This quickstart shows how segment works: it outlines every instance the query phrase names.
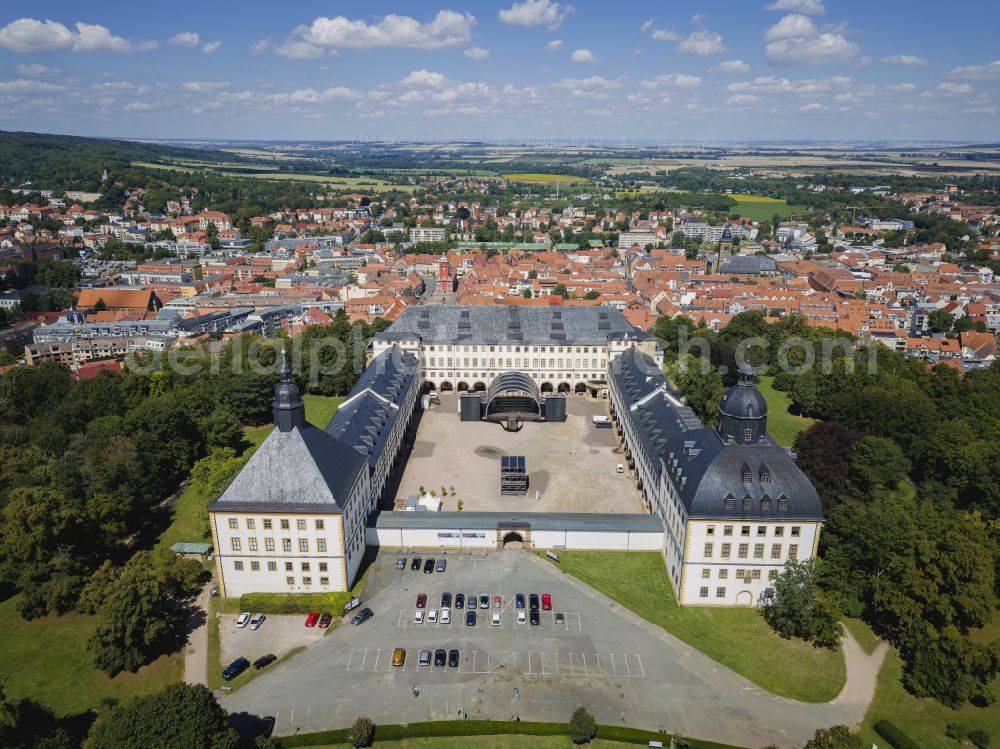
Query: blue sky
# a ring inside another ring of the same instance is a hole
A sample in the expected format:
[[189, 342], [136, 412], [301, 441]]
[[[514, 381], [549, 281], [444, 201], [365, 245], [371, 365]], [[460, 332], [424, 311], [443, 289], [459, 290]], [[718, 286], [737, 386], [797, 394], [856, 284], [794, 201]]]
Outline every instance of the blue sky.
[[994, 0], [962, 0], [961, 9], [920, 0], [710, 0], [666, 3], [529, 0], [494, 2], [228, 2], [176, 0], [167, 5], [130, 2], [35, 2], [0, 12], [0, 128], [106, 136], [283, 139], [401, 138], [547, 138], [741, 141], [745, 139], [926, 140], [1000, 141], [1000, 47], [995, 39], [1000, 7]]

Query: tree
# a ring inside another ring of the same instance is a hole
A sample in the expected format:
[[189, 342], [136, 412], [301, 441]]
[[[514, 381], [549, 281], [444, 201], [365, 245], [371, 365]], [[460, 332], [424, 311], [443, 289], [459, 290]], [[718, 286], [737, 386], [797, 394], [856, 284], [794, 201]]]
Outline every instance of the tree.
[[176, 648], [180, 639], [185, 637], [187, 616], [181, 597], [189, 593], [174, 568], [154, 558], [152, 552], [140, 551], [129, 560], [116, 577], [105, 573], [101, 582], [114, 581], [102, 590], [89, 590], [86, 599], [99, 602], [97, 625], [87, 644], [93, 656], [95, 666], [112, 676], [122, 671], [134, 671], [159, 656]]
[[594, 717], [585, 708], [581, 706], [574, 711], [569, 722], [569, 732], [571, 740], [576, 744], [582, 744], [589, 743], [596, 736], [597, 726]]
[[686, 402], [703, 422], [710, 425], [715, 423], [719, 404], [725, 392], [722, 376], [716, 368], [691, 354], [685, 354], [685, 358], [670, 368], [671, 379], [674, 383]]
[[797, 456], [797, 464], [809, 478], [821, 498], [824, 514], [828, 516], [839, 501], [846, 489], [849, 472], [852, 445], [862, 437], [861, 433], [843, 426], [835, 421], [819, 421], [796, 436], [794, 443], [794, 449]]
[[849, 467], [848, 488], [858, 496], [864, 496], [878, 489], [893, 489], [907, 477], [911, 467], [910, 463], [897, 443], [888, 437], [866, 436], [855, 441], [851, 447], [851, 455]]
[[951, 331], [954, 323], [954, 316], [942, 309], [934, 309], [928, 315], [927, 320], [928, 326], [933, 332], [942, 333], [947, 333]]
[[350, 729], [347, 738], [355, 749], [369, 746], [373, 743], [375, 731], [375, 726], [372, 720], [366, 716], [360, 716], [355, 720]]
[[0, 673], [0, 745], [6, 749], [70, 749], [79, 746], [79, 740], [74, 740], [62, 725], [60, 720], [48, 709], [32, 700], [8, 698], [5, 692], [6, 674]]
[[773, 595], [761, 608], [762, 615], [771, 627], [783, 638], [797, 637], [822, 647], [836, 648], [840, 643], [840, 627], [836, 614], [818, 598], [814, 558], [803, 562], [792, 559], [786, 562], [784, 569], [777, 577], [773, 586]]
[[531, 299], [533, 295], [532, 294], [532, 290], [530, 289], [525, 289], [522, 293], [522, 297], [526, 299]]
[[564, 299], [569, 299], [569, 293], [565, 284], [560, 282], [555, 286], [551, 292], [553, 296], [560, 296]]
[[136, 698], [122, 705], [115, 705], [98, 718], [91, 729], [85, 749], [114, 749], [127, 746], [158, 747], [162, 749], [235, 749], [239, 742], [238, 734], [228, 724], [226, 711], [218, 704], [210, 691], [203, 685], [171, 684], [156, 694]]
[[594, 300], [598, 299], [601, 295], [599, 291], [595, 290], [590, 290], [585, 294], [584, 298], [587, 300]]
[[867, 749], [867, 745], [860, 735], [851, 731], [849, 727], [844, 725], [838, 725], [824, 729], [818, 729], [813, 738], [806, 742], [803, 749]]

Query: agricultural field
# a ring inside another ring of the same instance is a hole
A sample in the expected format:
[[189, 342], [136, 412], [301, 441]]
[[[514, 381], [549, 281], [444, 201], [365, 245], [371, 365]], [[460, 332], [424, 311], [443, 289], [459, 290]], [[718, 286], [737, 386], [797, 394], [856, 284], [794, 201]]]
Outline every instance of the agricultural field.
[[395, 190], [412, 191], [417, 188], [412, 185], [394, 185], [384, 180], [373, 177], [336, 177], [319, 174], [293, 173], [274, 171], [265, 171], [268, 167], [253, 166], [260, 171], [248, 172], [233, 171], [222, 168], [217, 164], [191, 162], [187, 164], [159, 164], [148, 162], [132, 162], [134, 166], [156, 169], [182, 171], [209, 171], [222, 176], [279, 181], [314, 182], [323, 186], [338, 189], [365, 189], [376, 192]]
[[504, 179], [514, 182], [544, 184], [554, 184], [557, 182], [564, 185], [583, 185], [590, 184], [590, 180], [585, 178], [572, 175], [563, 175], [539, 173], [511, 173], [502, 175]]
[[804, 209], [802, 206], [790, 206], [787, 201], [768, 197], [751, 195], [730, 194], [726, 196], [736, 201], [737, 205], [732, 212], [753, 221], [769, 221], [776, 213], [784, 219]]

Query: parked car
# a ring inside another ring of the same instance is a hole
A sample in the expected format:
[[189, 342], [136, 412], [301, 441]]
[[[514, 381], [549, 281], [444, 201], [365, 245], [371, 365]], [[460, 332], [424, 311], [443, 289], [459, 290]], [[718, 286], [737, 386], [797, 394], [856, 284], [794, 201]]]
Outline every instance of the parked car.
[[452, 597], [451, 593], [446, 592], [442, 593], [441, 600], [441, 608], [451, 607]]
[[311, 612], [307, 617], [305, 621], [305, 627], [315, 627], [318, 621], [320, 616], [318, 612]]
[[427, 623], [432, 624], [437, 623], [438, 615], [438, 611], [435, 609], [429, 609], [427, 613]]
[[492, 615], [491, 625], [501, 625], [501, 614], [498, 612], [494, 612]]
[[562, 612], [557, 612], [554, 616], [554, 620], [556, 624], [565, 624], [565, 616]]
[[319, 628], [327, 629], [332, 621], [332, 614], [324, 612], [320, 617], [318, 623]]
[[446, 569], [446, 561], [443, 557], [436, 560], [436, 572], [444, 572]]
[[418, 609], [414, 612], [414, 616], [413, 620], [414, 624], [422, 624], [424, 620], [424, 610]]
[[466, 595], [466, 607], [469, 609], [475, 609], [477, 606], [477, 602], [478, 598], [477, 594], [472, 593]]
[[477, 619], [476, 611], [469, 609], [466, 614], [466, 626], [475, 626]]
[[264, 668], [274, 662], [278, 658], [273, 654], [267, 654], [257, 659], [253, 664], [253, 669], [260, 670]]
[[361, 624], [374, 616], [373, 611], [369, 608], [366, 607], [359, 612], [352, 618], [351, 623], [356, 626]]
[[419, 593], [416, 598], [416, 608], [421, 609], [425, 608], [427, 600], [427, 595], [423, 593]]
[[529, 606], [531, 610], [539, 610], [539, 595], [532, 593], [529, 597]]
[[460, 652], [456, 649], [451, 649], [448, 654], [448, 666], [452, 668], [457, 668], [459, 665]]
[[424, 562], [423, 571], [426, 574], [430, 574], [434, 572], [435, 567], [435, 563], [433, 559], [429, 559]]
[[398, 556], [396, 562], [396, 569], [401, 570], [405, 569], [406, 563], [407, 560], [405, 556]]
[[534, 626], [538, 626], [540, 623], [540, 612], [536, 609], [532, 609], [529, 613], [529, 621], [530, 625]]
[[435, 667], [444, 667], [446, 663], [447, 655], [446, 651], [443, 649], [437, 649], [434, 654], [434, 663]]
[[542, 594], [541, 601], [541, 609], [547, 611], [552, 609], [552, 602], [550, 594], [544, 593], [546, 594]]
[[493, 607], [498, 609], [502, 608], [502, 600], [501, 596], [497, 595], [493, 597]]
[[263, 613], [255, 613], [251, 618], [249, 624], [249, 628], [252, 630], [257, 630], [262, 624], [266, 618]]
[[616, 469], [617, 473], [622, 474], [625, 472], [625, 468], [623, 464], [619, 463], [618, 463], [616, 467]]
[[525, 624], [527, 620], [526, 615], [524, 610], [517, 610], [517, 624]]
[[465, 595], [462, 593], [456, 593], [454, 600], [454, 608], [460, 610], [464, 608], [465, 600]]
[[393, 651], [392, 660], [392, 666], [397, 667], [401, 667], [405, 664], [406, 653], [405, 649], [401, 648], [397, 648]]
[[261, 721], [259, 735], [268, 738], [272, 735], [276, 722], [276, 718], [272, 716], [266, 716]]
[[490, 599], [488, 595], [484, 594], [479, 596], [479, 609], [488, 609], [490, 605]]
[[422, 561], [420, 557], [414, 557], [411, 562], [410, 568], [413, 572], [421, 569]]
[[249, 623], [251, 618], [251, 612], [242, 612], [238, 617], [236, 621], [236, 625], [238, 628], [242, 628], [246, 627]]
[[431, 659], [432, 654], [430, 650], [422, 650], [419, 652], [418, 665], [422, 666], [426, 665], [430, 665]]
[[440, 624], [450, 624], [450, 609], [446, 607], [440, 610]]
[[518, 593], [515, 597], [515, 605], [517, 609], [525, 609], [525, 597], [523, 593]]
[[226, 667], [222, 673], [222, 678], [227, 681], [231, 680], [245, 671], [252, 664], [245, 658], [239, 657]]

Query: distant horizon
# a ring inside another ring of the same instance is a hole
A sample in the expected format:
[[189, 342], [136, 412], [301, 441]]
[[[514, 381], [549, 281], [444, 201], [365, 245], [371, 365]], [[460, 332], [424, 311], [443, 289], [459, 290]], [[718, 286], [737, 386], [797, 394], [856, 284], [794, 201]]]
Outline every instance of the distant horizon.
[[504, 0], [416, 5], [377, 0], [364, 6], [318, 11], [314, 3], [292, 0], [279, 4], [246, 0], [234, 19], [233, 4], [180, 1], [168, 15], [155, 8], [42, 0], [33, 5], [0, 9], [0, 129], [73, 132], [85, 136], [163, 139], [354, 141], [367, 138], [453, 141], [562, 139], [791, 142], [993, 142], [1000, 108], [1000, 61], [994, 34], [1000, 8], [993, 0], [967, 0], [958, 23], [937, 6], [905, 0], [758, 0], [752, 3], [697, 0], [654, 8], [640, 0], [618, 0], [611, 10], [594, 0]]

